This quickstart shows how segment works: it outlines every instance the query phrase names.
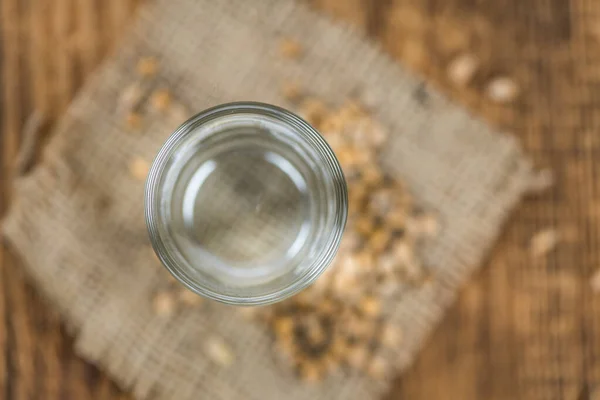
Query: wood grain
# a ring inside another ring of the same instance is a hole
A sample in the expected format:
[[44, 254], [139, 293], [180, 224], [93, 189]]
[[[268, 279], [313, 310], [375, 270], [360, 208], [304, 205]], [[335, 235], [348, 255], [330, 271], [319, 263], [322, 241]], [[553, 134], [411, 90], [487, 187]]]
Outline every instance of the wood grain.
[[[593, 395], [600, 378], [600, 353], [599, 318], [600, 296], [593, 295], [587, 279], [600, 265], [600, 164], [597, 160], [600, 153], [600, 6], [592, 0], [487, 0], [307, 0], [312, 6], [354, 26], [413, 71], [457, 101], [500, 128], [513, 133], [540, 166], [553, 168], [557, 185], [547, 193], [526, 199], [510, 222], [483, 269], [468, 284], [412, 368], [398, 379], [387, 399], [578, 399]], [[4, 212], [9, 204], [12, 170], [23, 122], [35, 108], [45, 111], [51, 123], [59, 117], [77, 90], [102, 59], [118, 42], [138, 2], [130, 0], [0, 0], [1, 179], [0, 212]], [[127, 399], [103, 374], [74, 355], [72, 344], [52, 309], [21, 275], [18, 261], [5, 246], [0, 248], [0, 399]], [[469, 51], [481, 58], [482, 66], [471, 85], [456, 89], [447, 78], [445, 69], [454, 56]], [[490, 79], [503, 75], [512, 76], [523, 89], [515, 104], [497, 106], [486, 99], [485, 88]], [[554, 226], [563, 236], [557, 248], [546, 257], [533, 260], [528, 251], [528, 241], [538, 230]]]
[[[18, 0], [5, 0], [0, 3], [2, 38], [2, 93], [3, 97], [2, 118], [2, 158], [3, 182], [6, 182], [7, 178], [12, 171], [12, 163], [18, 147], [18, 133], [20, 129], [21, 103], [22, 94], [19, 85], [22, 79], [19, 61], [19, 45], [18, 41], [20, 24]], [[11, 187], [3, 187], [2, 189], [5, 204]]]
[[52, 90], [55, 106], [52, 115], [57, 115], [66, 108], [74, 93], [75, 85], [74, 76], [75, 70], [74, 61], [72, 57], [72, 49], [74, 22], [74, 12], [72, 0], [54, 0], [54, 5], [48, 18], [51, 22], [52, 30], [50, 37], [54, 51], [53, 62], [53, 86]]

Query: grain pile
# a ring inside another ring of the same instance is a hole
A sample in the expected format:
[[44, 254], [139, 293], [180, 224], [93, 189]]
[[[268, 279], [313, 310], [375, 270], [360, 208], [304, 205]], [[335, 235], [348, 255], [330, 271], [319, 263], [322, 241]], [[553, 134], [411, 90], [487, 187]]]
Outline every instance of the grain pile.
[[403, 184], [387, 175], [378, 164], [377, 153], [386, 142], [388, 132], [356, 102], [350, 101], [338, 108], [330, 108], [323, 102], [314, 98], [305, 98], [298, 103], [298, 113], [321, 132], [335, 151], [345, 173], [349, 190], [349, 214], [347, 227], [336, 259], [313, 286], [291, 299], [255, 312], [257, 318], [265, 323], [273, 334], [279, 356], [296, 369], [298, 376], [307, 382], [315, 382], [340, 369], [349, 368], [360, 370], [376, 379], [383, 379], [393, 373], [386, 348], [401, 345], [403, 332], [386, 319], [386, 303], [389, 297], [408, 285], [417, 287], [428, 282], [430, 275], [417, 256], [419, 244], [437, 233], [438, 226], [436, 218], [420, 209], [415, 203]]

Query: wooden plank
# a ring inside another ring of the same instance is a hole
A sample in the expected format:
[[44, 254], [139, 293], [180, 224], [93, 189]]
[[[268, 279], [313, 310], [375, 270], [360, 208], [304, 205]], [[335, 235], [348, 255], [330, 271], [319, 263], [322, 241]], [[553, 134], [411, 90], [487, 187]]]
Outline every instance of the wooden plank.
[[107, 8], [109, 13], [110, 25], [112, 28], [108, 30], [110, 34], [108, 38], [111, 45], [113, 47], [117, 44], [119, 39], [128, 25], [135, 5], [132, 1], [127, 1], [111, 0]]
[[54, 83], [53, 88], [53, 96], [55, 100], [55, 106], [53, 114], [57, 115], [65, 110], [73, 96], [76, 84], [74, 74], [74, 63], [72, 45], [75, 39], [72, 31], [75, 29], [74, 13], [74, 5], [72, 0], [54, 0], [52, 4], [51, 16], [52, 22], [52, 46], [54, 50], [54, 70], [52, 75]]
[[95, 68], [100, 58], [101, 50], [101, 35], [99, 27], [99, 15], [96, 0], [78, 0], [76, 3], [76, 13], [75, 20], [77, 21], [76, 30], [76, 36], [78, 45], [77, 49], [82, 71], [83, 77], [87, 77]]
[[[58, 315], [51, 309], [51, 305], [39, 300], [37, 303], [32, 304], [31, 309], [35, 311], [36, 338], [37, 344], [36, 361], [36, 378], [34, 381], [38, 388], [39, 398], [50, 400], [58, 400], [62, 399], [63, 388], [71, 384], [65, 379], [64, 370], [64, 360], [69, 358], [72, 351], [68, 346], [72, 345], [64, 336], [61, 329], [61, 323]], [[17, 259], [14, 267], [20, 266]]]
[[49, 106], [51, 102], [49, 86], [50, 78], [47, 72], [50, 64], [54, 57], [54, 48], [50, 46], [49, 35], [49, 19], [47, 18], [51, 3], [47, 1], [34, 1], [26, 8], [25, 13], [26, 22], [28, 22], [27, 30], [28, 48], [28, 62], [26, 62], [28, 68], [29, 76], [25, 78], [29, 83], [30, 97], [33, 99], [32, 110], [26, 110], [28, 115], [35, 110], [48, 116]]
[[369, 8], [368, 3], [363, 0], [347, 0], [343, 1], [335, 0], [310, 0], [310, 3], [320, 10], [346, 22], [349, 22], [363, 32], [366, 32], [368, 23], [368, 12]]
[[[0, 46], [2, 66], [0, 70], [1, 75], [0, 82], [2, 101], [0, 105], [0, 192], [0, 216], [3, 216], [10, 194], [9, 179], [12, 172], [11, 163], [17, 151], [20, 103], [18, 94], [19, 63], [17, 38], [18, 34], [18, 0], [8, 0], [0, 2]], [[0, 236], [0, 287], [2, 291], [0, 295], [0, 350], [2, 354], [0, 358], [0, 397], [8, 398], [12, 391], [12, 376], [13, 368], [9, 350], [11, 346], [9, 334], [9, 308], [5, 294], [8, 284], [5, 278], [5, 251], [1, 233]]]
[[8, 267], [9, 263], [14, 265], [14, 260], [7, 251], [4, 255], [6, 266], [3, 272], [6, 280], [4, 295], [8, 301], [8, 318], [10, 322], [7, 327], [9, 335], [13, 369], [11, 376], [12, 394], [9, 398], [16, 400], [25, 400], [33, 398], [38, 386], [34, 365], [35, 343], [33, 325], [31, 318], [34, 314], [30, 310], [31, 303], [23, 278], [17, 274], [17, 270], [13, 267]]
[[10, 350], [12, 344], [9, 331], [10, 310], [6, 295], [6, 291], [9, 285], [6, 278], [5, 246], [0, 242], [0, 287], [3, 291], [0, 294], [0, 347], [2, 354], [0, 357], [0, 395], [9, 400], [12, 395], [12, 390], [13, 368]]
[[5, 397], [9, 390], [8, 386], [10, 377], [6, 357], [6, 350], [8, 347], [7, 326], [6, 322], [8, 318], [7, 312], [8, 313], [6, 301], [4, 293], [5, 292], [6, 282], [4, 278], [4, 245], [0, 242], [0, 287], [3, 293], [0, 296], [0, 349], [3, 353], [3, 356], [0, 356], [0, 394]]
[[[21, 67], [19, 63], [19, 17], [18, 6], [19, 0], [4, 0], [0, 2], [2, 20], [0, 26], [2, 33], [2, 47], [3, 51], [2, 62], [2, 132], [2, 168], [5, 178], [11, 176], [12, 170], [12, 164], [18, 150], [18, 133], [21, 127], [21, 95], [20, 91]], [[11, 189], [4, 178], [2, 190], [3, 204], [7, 204]]]

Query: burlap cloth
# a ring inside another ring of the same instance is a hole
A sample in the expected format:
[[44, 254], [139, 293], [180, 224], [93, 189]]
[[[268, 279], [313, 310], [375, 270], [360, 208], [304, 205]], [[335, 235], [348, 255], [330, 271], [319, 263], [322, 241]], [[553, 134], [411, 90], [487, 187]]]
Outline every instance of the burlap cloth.
[[[141, 55], [157, 55], [161, 63], [161, 78], [194, 111], [233, 100], [255, 100], [288, 106], [279, 95], [280, 83], [288, 79], [300, 80], [318, 96], [335, 103], [360, 93], [394, 135], [383, 157], [386, 169], [404, 179], [420, 202], [438, 212], [444, 226], [439, 237], [425, 249], [424, 258], [435, 273], [434, 284], [399, 295], [392, 305], [392, 317], [404, 330], [404, 342], [393, 354], [398, 372], [408, 366], [457, 293], [492, 244], [509, 212], [533, 181], [532, 169], [512, 137], [496, 133], [404, 71], [363, 37], [293, 2], [226, 0], [160, 0], [145, 7], [121, 49], [83, 89], [58, 126], [39, 168], [16, 182], [14, 205], [3, 226], [7, 239], [18, 250], [31, 277], [59, 309], [76, 338], [77, 352], [107, 371], [117, 382], [140, 398], [165, 399], [375, 399], [388, 385], [344, 371], [315, 386], [301, 384], [290, 370], [274, 361], [271, 338], [261, 325], [243, 320], [234, 308], [214, 303], [199, 311], [188, 311], [167, 319], [154, 316], [148, 301], [162, 275], [159, 267], [153, 265], [143, 218], [143, 183], [130, 178], [127, 165], [134, 155], [150, 160], [171, 130], [158, 119], [147, 123], [141, 136], [124, 132], [122, 121], [115, 117], [115, 105], [123, 88], [135, 79], [135, 63]], [[237, 359], [231, 368], [220, 368], [204, 355], [202, 341], [207, 334], [219, 334], [232, 345]], [[306, 46], [306, 54], [298, 63], [283, 59], [277, 55], [277, 42], [283, 36], [296, 38]]]

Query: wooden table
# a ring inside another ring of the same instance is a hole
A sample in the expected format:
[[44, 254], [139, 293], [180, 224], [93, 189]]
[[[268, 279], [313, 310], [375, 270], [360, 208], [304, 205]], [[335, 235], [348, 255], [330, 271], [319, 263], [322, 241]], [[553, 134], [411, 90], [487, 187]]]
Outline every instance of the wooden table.
[[[388, 399], [586, 399], [600, 380], [599, 296], [592, 294], [588, 277], [599, 267], [600, 165], [595, 158], [600, 156], [600, 13], [590, 0], [314, 0], [310, 3], [337, 18], [351, 22], [408, 67], [434, 82], [441, 90], [492, 123], [515, 134], [539, 165], [554, 169], [557, 183], [547, 194], [526, 200], [514, 215], [482, 271], [469, 283], [415, 364], [396, 383]], [[35, 109], [43, 111], [52, 124], [58, 119], [72, 97], [99, 62], [110, 52], [129, 22], [137, 0], [0, 0], [0, 51], [1, 128], [0, 211], [10, 207], [10, 180], [25, 118]], [[25, 399], [103, 399], [126, 398], [102, 373], [74, 355], [70, 341], [55, 313], [27, 282], [16, 258], [6, 247], [0, 247], [0, 398], [8, 400]], [[450, 60], [462, 51], [475, 53], [482, 59], [482, 69], [468, 88], [454, 89], [444, 73]], [[519, 81], [523, 93], [513, 105], [497, 106], [484, 99], [484, 87], [491, 77], [506, 74]], [[563, 237], [551, 255], [534, 260], [529, 255], [527, 245], [533, 234], [544, 227], [556, 227]]]

